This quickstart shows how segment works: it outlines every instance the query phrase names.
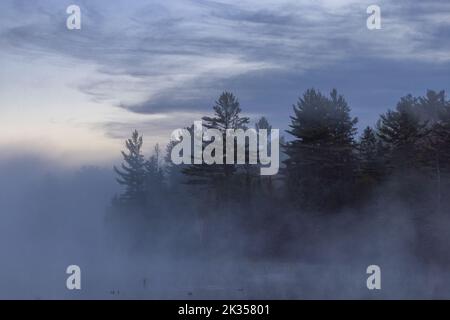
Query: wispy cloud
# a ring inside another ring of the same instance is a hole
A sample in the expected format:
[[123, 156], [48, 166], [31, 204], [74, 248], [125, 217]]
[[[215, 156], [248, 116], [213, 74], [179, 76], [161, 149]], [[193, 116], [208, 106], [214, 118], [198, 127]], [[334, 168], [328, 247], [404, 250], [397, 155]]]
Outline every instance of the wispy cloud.
[[[79, 1], [83, 16], [82, 31], [70, 32], [64, 28], [66, 1], [45, 1], [32, 5], [28, 2], [18, 1], [2, 3], [3, 14], [11, 18], [3, 21], [2, 48], [30, 53], [51, 53], [65, 55], [96, 63], [100, 72], [108, 77], [79, 85], [81, 90], [100, 99], [110, 98], [122, 106], [138, 112], [155, 112], [207, 107], [198, 106], [205, 97], [218, 90], [222, 81], [260, 70], [294, 70], [298, 72], [319, 68], [347, 59], [372, 56], [391, 59], [409, 59], [421, 61], [450, 61], [449, 41], [436, 41], [442, 34], [441, 26], [448, 26], [449, 4], [439, 0], [409, 8], [406, 2], [379, 1], [383, 15], [383, 30], [370, 33], [365, 27], [366, 9], [370, 1], [337, 0], [309, 1], [175, 1], [164, 2], [136, 2]], [[13, 21], [12, 16], [22, 17]]]
[[[360, 85], [362, 73], [372, 69], [371, 64], [379, 66], [385, 78], [395, 78], [399, 84], [406, 76], [404, 70], [426, 64], [440, 64], [444, 73], [450, 63], [450, 33], [449, 29], [450, 3], [436, 0], [413, 4], [406, 0], [394, 1], [381, 0], [376, 2], [382, 8], [382, 30], [368, 31], [366, 25], [368, 0], [288, 0], [270, 1], [266, 0], [216, 1], [197, 0], [145, 1], [67, 1], [45, 0], [33, 2], [18, 0], [1, 2], [0, 45], [2, 51], [25, 57], [54, 56], [84, 65], [94, 66], [97, 70], [73, 85], [95, 102], [120, 107], [133, 113], [158, 115], [172, 113], [180, 119], [190, 112], [198, 113], [209, 110], [218, 94], [224, 89], [237, 90], [249, 113], [264, 113], [285, 117], [299, 90], [305, 86], [336, 86], [348, 88], [350, 98], [361, 96], [352, 90]], [[66, 6], [77, 3], [82, 9], [82, 30], [70, 31], [65, 28]], [[122, 135], [120, 120], [116, 119], [113, 125], [100, 124], [112, 136]], [[371, 82], [373, 92], [395, 91], [395, 88], [383, 88]], [[402, 65], [403, 75], [386, 67], [396, 64]], [[332, 72], [343, 73], [338, 79]], [[285, 111], [277, 110], [282, 105]]]

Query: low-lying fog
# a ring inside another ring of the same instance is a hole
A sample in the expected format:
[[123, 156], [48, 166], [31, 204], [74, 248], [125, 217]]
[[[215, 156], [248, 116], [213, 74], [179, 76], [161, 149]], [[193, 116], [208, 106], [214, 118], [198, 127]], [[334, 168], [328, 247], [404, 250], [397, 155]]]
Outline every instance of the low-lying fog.
[[[231, 218], [239, 207], [217, 209], [220, 214], [205, 226], [198, 208], [185, 201], [178, 206], [179, 212], [162, 209], [160, 213], [149, 213], [146, 217], [132, 212], [111, 215], [111, 198], [120, 191], [111, 168], [88, 167], [69, 171], [45, 161], [28, 157], [1, 163], [0, 172], [0, 298], [52, 299], [103, 298], [173, 299], [256, 298], [269, 299], [300, 298], [450, 298], [449, 249], [449, 218], [447, 214], [430, 214], [424, 219], [403, 204], [395, 201], [375, 200], [365, 208], [326, 216], [294, 212], [280, 219], [270, 207], [264, 215], [271, 227], [269, 231], [261, 226], [253, 230], [251, 220], [241, 225]], [[366, 267], [373, 264], [381, 266], [382, 289], [369, 291], [366, 286]], [[67, 290], [66, 285], [66, 267], [73, 264], [81, 267], [81, 290]]]

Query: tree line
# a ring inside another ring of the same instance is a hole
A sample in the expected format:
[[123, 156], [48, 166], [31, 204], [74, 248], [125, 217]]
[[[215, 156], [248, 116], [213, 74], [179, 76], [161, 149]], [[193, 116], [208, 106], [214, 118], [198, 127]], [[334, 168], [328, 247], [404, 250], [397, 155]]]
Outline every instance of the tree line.
[[[327, 95], [315, 89], [307, 89], [294, 105], [286, 137], [281, 138], [281, 151], [282, 167], [276, 176], [260, 176], [258, 165], [228, 165], [213, 164], [173, 165], [170, 160], [170, 153], [177, 141], [170, 141], [163, 152], [157, 144], [153, 153], [147, 160], [142, 152], [143, 138], [136, 130], [126, 142], [126, 150], [122, 151], [123, 163], [119, 168], [114, 167], [118, 181], [124, 188], [124, 192], [114, 199], [114, 205], [139, 208], [147, 212], [157, 211], [162, 203], [175, 206], [185, 199], [184, 206], [195, 201], [208, 208], [224, 208], [231, 206], [255, 211], [268, 205], [317, 212], [335, 212], [348, 207], [354, 208], [363, 205], [382, 191], [390, 196], [412, 204], [420, 204], [423, 198], [438, 213], [448, 204], [450, 161], [450, 103], [444, 91], [427, 90], [425, 96], [417, 97], [410, 95], [400, 98], [396, 106], [381, 115], [374, 126], [365, 128], [358, 138], [357, 133], [358, 118], [352, 116], [350, 107], [345, 98], [334, 89]], [[202, 118], [205, 127], [216, 129], [225, 135], [226, 129], [246, 129], [250, 127], [250, 119], [242, 115], [241, 106], [236, 96], [229, 92], [223, 92], [213, 107], [213, 115]], [[265, 116], [255, 122], [255, 129], [271, 129], [271, 125]], [[193, 126], [185, 128], [193, 132]]]

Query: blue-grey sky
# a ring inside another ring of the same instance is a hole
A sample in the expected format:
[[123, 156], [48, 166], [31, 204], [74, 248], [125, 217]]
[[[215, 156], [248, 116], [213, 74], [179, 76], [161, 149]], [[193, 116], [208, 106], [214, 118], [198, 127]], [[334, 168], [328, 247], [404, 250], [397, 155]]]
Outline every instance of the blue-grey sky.
[[[210, 112], [214, 101], [223, 90], [231, 90], [239, 97], [243, 111], [254, 119], [265, 114], [277, 128], [287, 129], [293, 104], [305, 89], [314, 87], [327, 92], [335, 88], [346, 97], [361, 127], [374, 124], [380, 113], [394, 107], [399, 98], [409, 93], [421, 96], [427, 89], [450, 90], [450, 2], [446, 0], [411, 1], [322, 0], [270, 0], [213, 1], [199, 0], [142, 1], [64, 0], [43, 1], [5, 0], [0, 2], [0, 148], [2, 155], [32, 150], [59, 158], [73, 164], [111, 161], [118, 153], [124, 139], [134, 127], [143, 131], [149, 150], [152, 143], [168, 141], [171, 130], [186, 126]], [[76, 3], [81, 9], [81, 30], [66, 30], [66, 7]], [[381, 7], [382, 30], [368, 30], [366, 26], [367, 8], [372, 3]]]

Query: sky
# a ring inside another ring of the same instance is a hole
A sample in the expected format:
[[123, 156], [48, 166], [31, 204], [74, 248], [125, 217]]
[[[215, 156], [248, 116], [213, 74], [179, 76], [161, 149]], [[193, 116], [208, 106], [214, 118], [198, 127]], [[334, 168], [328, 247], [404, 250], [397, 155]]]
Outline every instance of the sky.
[[[111, 164], [119, 159], [123, 141], [135, 128], [144, 134], [145, 150], [148, 154], [155, 143], [166, 144], [173, 130], [186, 126], [210, 113], [215, 100], [225, 90], [232, 91], [239, 98], [243, 112], [254, 120], [261, 116], [267, 116], [274, 128], [287, 129], [293, 105], [304, 90], [313, 87], [328, 93], [334, 87], [347, 98], [353, 114], [359, 118], [359, 128], [374, 124], [380, 114], [395, 106], [399, 98], [407, 94], [424, 95], [427, 89], [450, 91], [450, 2], [445, 0], [412, 1], [362, 0], [282, 0], [198, 1], [190, 0], [150, 1], [58, 0], [48, 1], [1, 0], [0, 9], [0, 159], [12, 159], [19, 154], [35, 154], [42, 157], [59, 160], [66, 165]], [[68, 30], [66, 26], [66, 8], [73, 3], [81, 8], [81, 30]], [[381, 30], [369, 30], [366, 25], [368, 6], [373, 4], [381, 7]]]

